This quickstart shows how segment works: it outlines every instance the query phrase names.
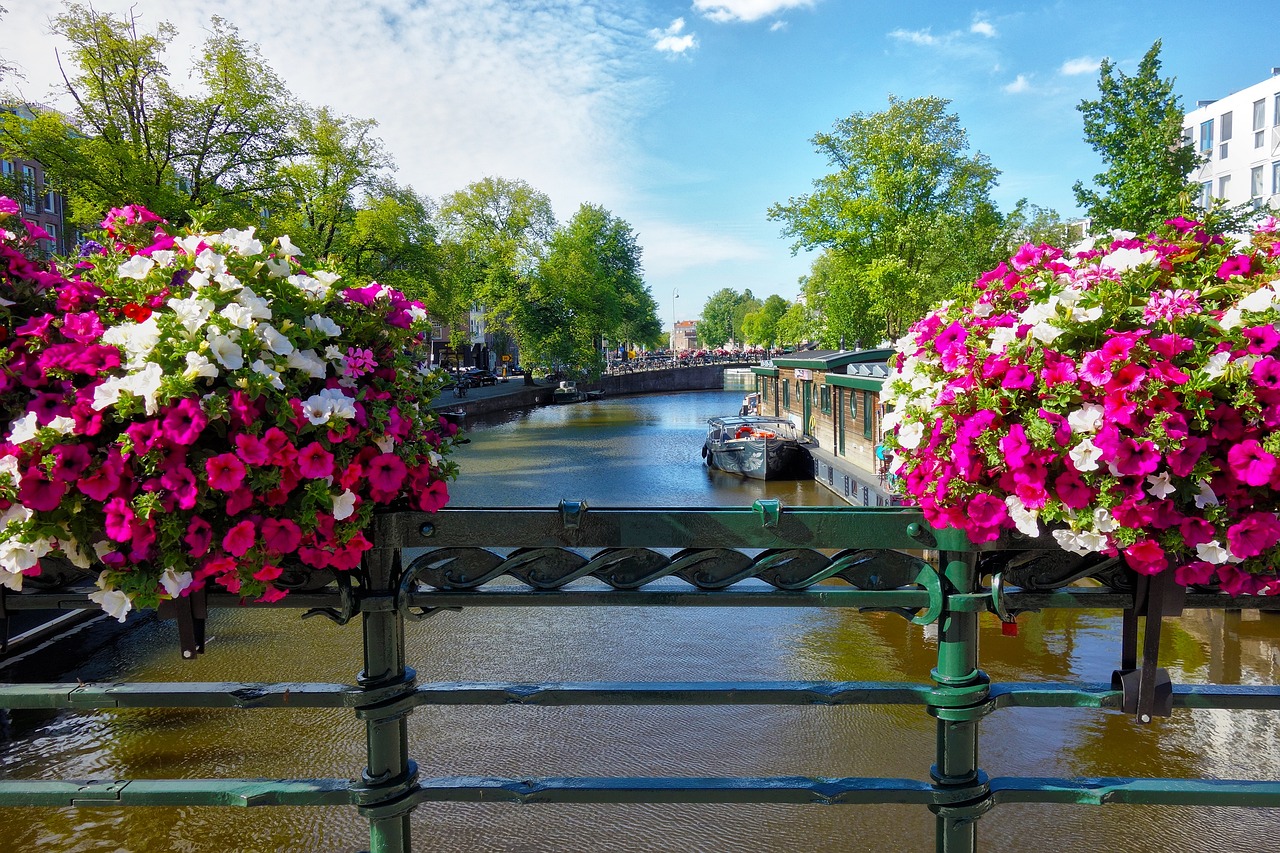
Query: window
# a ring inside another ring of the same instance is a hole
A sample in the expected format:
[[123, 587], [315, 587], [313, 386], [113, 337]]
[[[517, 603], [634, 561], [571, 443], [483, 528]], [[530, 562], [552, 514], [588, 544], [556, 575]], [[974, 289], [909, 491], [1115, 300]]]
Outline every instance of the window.
[[5, 159], [0, 159], [0, 175], [8, 177], [13, 175], [15, 167], [12, 161]]
[[1220, 120], [1220, 131], [1219, 159], [1225, 159], [1228, 155], [1228, 143], [1232, 136], [1232, 113], [1228, 112], [1221, 115]]
[[1203, 153], [1211, 153], [1214, 145], [1214, 135], [1213, 131], [1214, 121], [1211, 119], [1204, 122], [1200, 125], [1200, 143], [1199, 150]]
[[1280, 161], [1272, 163], [1272, 194], [1280, 194]]
[[55, 194], [52, 189], [47, 189], [44, 195], [43, 203], [45, 212], [52, 213], [56, 212], [56, 203]]
[[850, 391], [850, 401], [849, 408], [851, 417], [856, 420], [858, 413], [858, 394], [854, 391]]
[[1218, 191], [1215, 197], [1225, 199], [1229, 197], [1230, 181], [1230, 175], [1219, 176], [1218, 183]]
[[50, 236], [50, 251], [56, 254], [59, 250], [58, 241], [58, 230], [56, 225], [49, 224], [44, 226], [43, 227]]
[[1254, 148], [1262, 148], [1264, 140], [1265, 112], [1265, 99], [1261, 99], [1253, 103], [1253, 119], [1252, 128], [1254, 132]]
[[1252, 168], [1250, 178], [1250, 198], [1255, 207], [1261, 205], [1261, 198], [1263, 194], [1263, 166], [1259, 165]]
[[37, 209], [36, 204], [35, 173], [34, 167], [24, 165], [22, 168], [22, 180], [23, 206], [26, 211], [33, 212]]
[[1273, 111], [1273, 126], [1280, 127], [1280, 93], [1277, 93], [1274, 98]]
[[1206, 181], [1201, 184], [1200, 200], [1199, 204], [1202, 209], [1207, 210], [1211, 207], [1212, 197], [1212, 181]]
[[790, 381], [785, 379], [782, 382], [782, 398], [783, 408], [789, 410], [790, 406]]
[[863, 400], [864, 428], [863, 432], [865, 438], [873, 438], [873, 411], [871, 403], [871, 393], [868, 391], [863, 391]]
[[824, 384], [820, 388], [820, 409], [823, 414], [831, 414], [831, 388]]

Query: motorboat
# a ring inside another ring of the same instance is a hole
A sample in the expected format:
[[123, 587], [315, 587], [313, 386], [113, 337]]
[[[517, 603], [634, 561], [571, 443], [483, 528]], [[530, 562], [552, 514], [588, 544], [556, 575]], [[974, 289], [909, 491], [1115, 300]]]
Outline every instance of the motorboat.
[[784, 418], [761, 416], [712, 417], [708, 422], [708, 432], [701, 452], [708, 467], [754, 479], [799, 479], [812, 474], [812, 465], [809, 455], [802, 442], [802, 433], [792, 422]]
[[557, 404], [581, 402], [588, 399], [586, 392], [579, 390], [575, 382], [570, 380], [561, 380], [557, 388], [552, 391], [552, 402]]

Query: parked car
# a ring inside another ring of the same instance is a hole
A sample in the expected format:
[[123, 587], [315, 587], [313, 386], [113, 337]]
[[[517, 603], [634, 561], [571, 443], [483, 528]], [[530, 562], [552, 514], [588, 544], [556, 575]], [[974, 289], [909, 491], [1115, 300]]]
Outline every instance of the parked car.
[[472, 386], [497, 385], [498, 380], [497, 376], [493, 372], [486, 369], [473, 368], [466, 371], [464, 377], [468, 379]]

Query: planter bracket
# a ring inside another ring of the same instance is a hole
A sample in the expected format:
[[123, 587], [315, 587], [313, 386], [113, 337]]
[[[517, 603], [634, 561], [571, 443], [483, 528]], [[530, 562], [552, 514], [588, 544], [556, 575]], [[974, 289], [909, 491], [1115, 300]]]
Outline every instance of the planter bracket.
[[[1167, 670], [1157, 666], [1162, 617], [1181, 615], [1185, 604], [1186, 588], [1176, 582], [1171, 570], [1153, 576], [1139, 575], [1135, 584], [1133, 606], [1123, 611], [1121, 668], [1112, 672], [1112, 690], [1122, 690], [1122, 711], [1134, 714], [1139, 722], [1148, 724], [1157, 716], [1166, 717], [1172, 714], [1172, 684]], [[1141, 668], [1137, 666], [1138, 619], [1141, 615], [1146, 617]]]

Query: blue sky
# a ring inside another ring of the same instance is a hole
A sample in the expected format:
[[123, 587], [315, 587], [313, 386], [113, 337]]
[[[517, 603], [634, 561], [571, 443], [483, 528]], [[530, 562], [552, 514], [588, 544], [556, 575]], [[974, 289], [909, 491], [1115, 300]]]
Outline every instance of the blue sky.
[[[827, 167], [808, 140], [843, 117], [886, 109], [888, 97], [944, 96], [969, 132], [971, 148], [985, 153], [1002, 173], [994, 198], [1004, 211], [1022, 197], [1070, 217], [1076, 210], [1070, 184], [1098, 172], [1101, 163], [1083, 141], [1077, 103], [1096, 94], [1097, 62], [1107, 56], [1129, 73], [1156, 38], [1163, 39], [1164, 74], [1175, 78], [1184, 107], [1232, 93], [1268, 76], [1280, 53], [1270, 33], [1275, 3], [1218, 1], [1210, 14], [1204, 4], [1175, 0], [1159, 2], [866, 2], [859, 0], [387, 0], [94, 0], [99, 11], [136, 9], [145, 28], [169, 19], [181, 32], [168, 57], [173, 79], [186, 80], [188, 60], [214, 13], [236, 24], [295, 93], [311, 103], [379, 122], [381, 137], [398, 164], [397, 178], [436, 199], [488, 175], [524, 180], [551, 196], [558, 218], [566, 221], [582, 202], [601, 204], [633, 225], [643, 249], [646, 277], [668, 328], [674, 314], [695, 319], [708, 295], [722, 287], [793, 298], [813, 256], [793, 253], [765, 212], [769, 205], [806, 192]], [[0, 55], [21, 67], [26, 79], [5, 81], [30, 99], [64, 105], [52, 91], [58, 75], [47, 27], [53, 4], [9, 0], [0, 28]]]

